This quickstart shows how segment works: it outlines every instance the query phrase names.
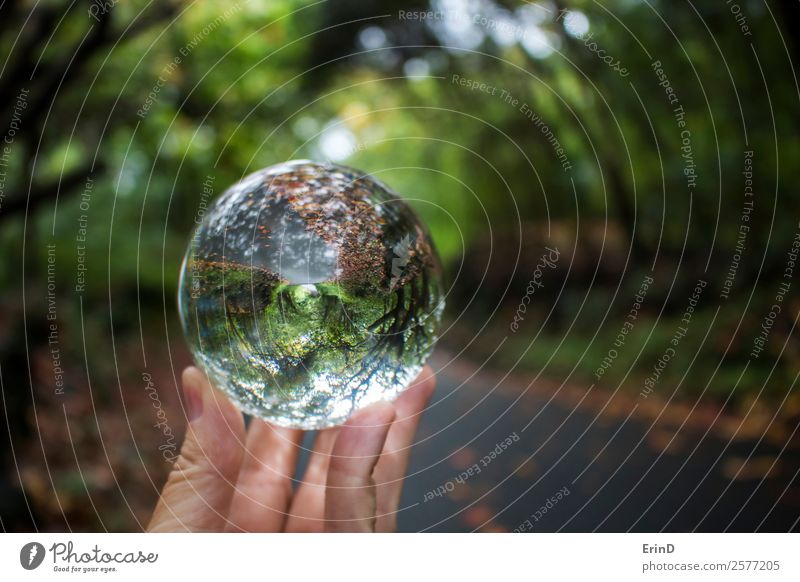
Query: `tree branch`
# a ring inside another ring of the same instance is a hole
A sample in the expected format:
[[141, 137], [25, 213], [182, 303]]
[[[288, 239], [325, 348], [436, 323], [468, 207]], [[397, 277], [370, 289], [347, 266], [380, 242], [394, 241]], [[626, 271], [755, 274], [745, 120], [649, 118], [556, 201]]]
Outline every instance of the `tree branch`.
[[[38, 14], [31, 25], [32, 31], [16, 50], [15, 65], [5, 73], [4, 77], [0, 79], [0, 110], [5, 111], [10, 108], [12, 103], [25, 83], [30, 81], [34, 69], [38, 46], [46, 42], [53, 32], [53, 28], [56, 24], [59, 14], [55, 6], [38, 9]], [[2, 14], [4, 24], [12, 19], [13, 14]]]
[[62, 175], [57, 179], [43, 184], [33, 185], [28, 196], [21, 195], [15, 196], [9, 201], [4, 203], [0, 207], [0, 222], [27, 210], [28, 214], [32, 213], [35, 209], [43, 203], [58, 196], [62, 197], [71, 193], [71, 191], [84, 184], [88, 175], [103, 171], [104, 165], [97, 163], [93, 171], [91, 166], [87, 165]]

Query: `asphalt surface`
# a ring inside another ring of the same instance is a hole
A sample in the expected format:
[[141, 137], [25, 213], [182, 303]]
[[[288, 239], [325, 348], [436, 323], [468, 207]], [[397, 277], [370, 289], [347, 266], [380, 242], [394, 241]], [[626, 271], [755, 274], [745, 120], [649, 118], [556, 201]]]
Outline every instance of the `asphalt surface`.
[[720, 435], [718, 428], [731, 420], [713, 417], [714, 422], [696, 422], [701, 413], [695, 409], [684, 423], [665, 413], [670, 422], [655, 422], [630, 395], [620, 400], [597, 388], [572, 388], [568, 391], [554, 384], [509, 378], [448, 364], [448, 359], [439, 355], [432, 364], [439, 369], [437, 391], [422, 420], [405, 487], [398, 522], [401, 531], [556, 531], [579, 532], [602, 531], [797, 531], [800, 518], [800, 452], [791, 429], [783, 445], [764, 438]]

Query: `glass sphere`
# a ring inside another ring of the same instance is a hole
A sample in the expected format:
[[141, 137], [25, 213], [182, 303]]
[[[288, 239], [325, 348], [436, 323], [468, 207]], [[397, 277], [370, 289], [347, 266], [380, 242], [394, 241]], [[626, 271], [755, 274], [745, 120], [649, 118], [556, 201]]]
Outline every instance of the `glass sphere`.
[[353, 168], [295, 160], [258, 171], [229, 188], [212, 204], [196, 226], [181, 269], [179, 305], [183, 329], [192, 353], [214, 384], [246, 412], [285, 427], [316, 429], [341, 424], [356, 410], [377, 401], [395, 398], [419, 373], [432, 350], [444, 305], [441, 266], [427, 230], [408, 205], [383, 183]]

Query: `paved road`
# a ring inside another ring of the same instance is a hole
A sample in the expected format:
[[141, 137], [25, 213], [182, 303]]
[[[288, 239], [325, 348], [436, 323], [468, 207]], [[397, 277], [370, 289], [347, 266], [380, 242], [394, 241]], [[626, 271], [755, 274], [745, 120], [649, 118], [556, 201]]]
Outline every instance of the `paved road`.
[[[402, 531], [510, 531], [521, 526], [534, 531], [755, 531], [797, 531], [800, 518], [800, 455], [796, 437], [790, 447], [749, 438], [732, 440], [718, 436], [716, 429], [704, 437], [703, 425], [690, 421], [683, 429], [667, 428], [635, 410], [636, 400], [627, 396], [621, 404], [596, 389], [591, 394], [592, 406], [576, 406], [576, 389], [566, 395], [550, 385], [534, 384], [529, 388], [518, 378], [497, 383], [497, 375], [474, 374], [463, 367], [449, 366], [441, 373], [433, 403], [423, 419], [406, 484], [399, 522]], [[438, 356], [433, 367], [445, 367], [447, 359]], [[510, 437], [511, 445], [496, 447]]]

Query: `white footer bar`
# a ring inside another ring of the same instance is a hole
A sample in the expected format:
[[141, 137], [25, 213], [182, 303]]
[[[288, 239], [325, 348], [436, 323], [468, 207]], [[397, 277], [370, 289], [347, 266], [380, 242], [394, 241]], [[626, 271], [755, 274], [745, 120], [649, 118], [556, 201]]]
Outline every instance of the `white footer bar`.
[[533, 581], [576, 580], [578, 576], [615, 582], [629, 580], [800, 580], [799, 536], [791, 534], [414, 534], [379, 535], [251, 534], [0, 534], [0, 580], [104, 580], [115, 581], [168, 580], [167, 576], [201, 575], [203, 580], [309, 580], [369, 580], [415, 582], [434, 580], [529, 580]]

